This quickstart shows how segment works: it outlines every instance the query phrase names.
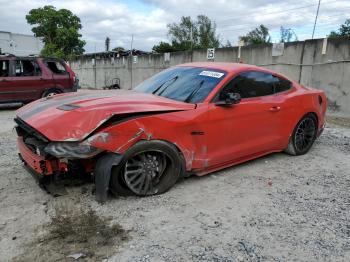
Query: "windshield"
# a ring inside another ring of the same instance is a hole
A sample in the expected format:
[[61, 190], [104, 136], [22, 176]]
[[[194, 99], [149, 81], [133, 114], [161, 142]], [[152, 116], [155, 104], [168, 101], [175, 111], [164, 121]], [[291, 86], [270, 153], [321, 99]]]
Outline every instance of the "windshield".
[[215, 87], [226, 75], [225, 71], [194, 67], [173, 67], [157, 74], [135, 87], [135, 90], [146, 93], [150, 93], [156, 95], [188, 103], [196, 103], [203, 102], [208, 95]]

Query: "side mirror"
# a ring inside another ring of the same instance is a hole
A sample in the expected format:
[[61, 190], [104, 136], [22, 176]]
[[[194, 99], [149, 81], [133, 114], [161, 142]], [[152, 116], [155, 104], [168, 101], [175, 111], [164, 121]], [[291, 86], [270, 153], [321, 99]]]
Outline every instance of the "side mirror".
[[233, 93], [229, 92], [231, 93], [226, 93], [223, 100], [216, 102], [216, 105], [219, 106], [231, 106], [231, 105], [240, 103], [241, 99], [241, 97], [239, 93]]

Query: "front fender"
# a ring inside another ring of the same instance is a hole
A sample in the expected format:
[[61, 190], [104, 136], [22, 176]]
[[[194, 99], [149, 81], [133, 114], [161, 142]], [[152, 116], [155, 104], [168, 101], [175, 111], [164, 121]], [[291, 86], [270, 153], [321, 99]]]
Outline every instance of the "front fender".
[[89, 138], [87, 140], [90, 145], [103, 150], [121, 155], [140, 140], [162, 140], [174, 145], [179, 149], [183, 156], [186, 164], [186, 170], [189, 171], [195, 168], [201, 168], [205, 166], [205, 160], [206, 148], [203, 141], [196, 141], [191, 134], [191, 128], [185, 125], [179, 127], [177, 121], [169, 121], [159, 118], [146, 117], [144, 118], [135, 119], [105, 128]]

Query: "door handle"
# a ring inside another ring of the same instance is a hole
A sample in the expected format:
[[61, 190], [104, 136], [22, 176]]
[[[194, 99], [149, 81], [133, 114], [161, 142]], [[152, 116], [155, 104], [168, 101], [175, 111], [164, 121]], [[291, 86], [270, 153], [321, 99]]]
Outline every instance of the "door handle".
[[281, 107], [279, 106], [274, 106], [270, 108], [269, 111], [272, 112], [276, 112], [280, 111]]

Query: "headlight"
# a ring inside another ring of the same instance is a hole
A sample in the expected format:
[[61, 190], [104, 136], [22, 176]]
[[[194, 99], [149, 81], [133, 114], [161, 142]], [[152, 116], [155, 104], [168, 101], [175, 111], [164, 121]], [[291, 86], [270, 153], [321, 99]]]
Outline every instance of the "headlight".
[[89, 158], [94, 156], [103, 151], [99, 149], [91, 146], [87, 144], [75, 142], [53, 142], [49, 144], [44, 148], [45, 152], [58, 158]]

